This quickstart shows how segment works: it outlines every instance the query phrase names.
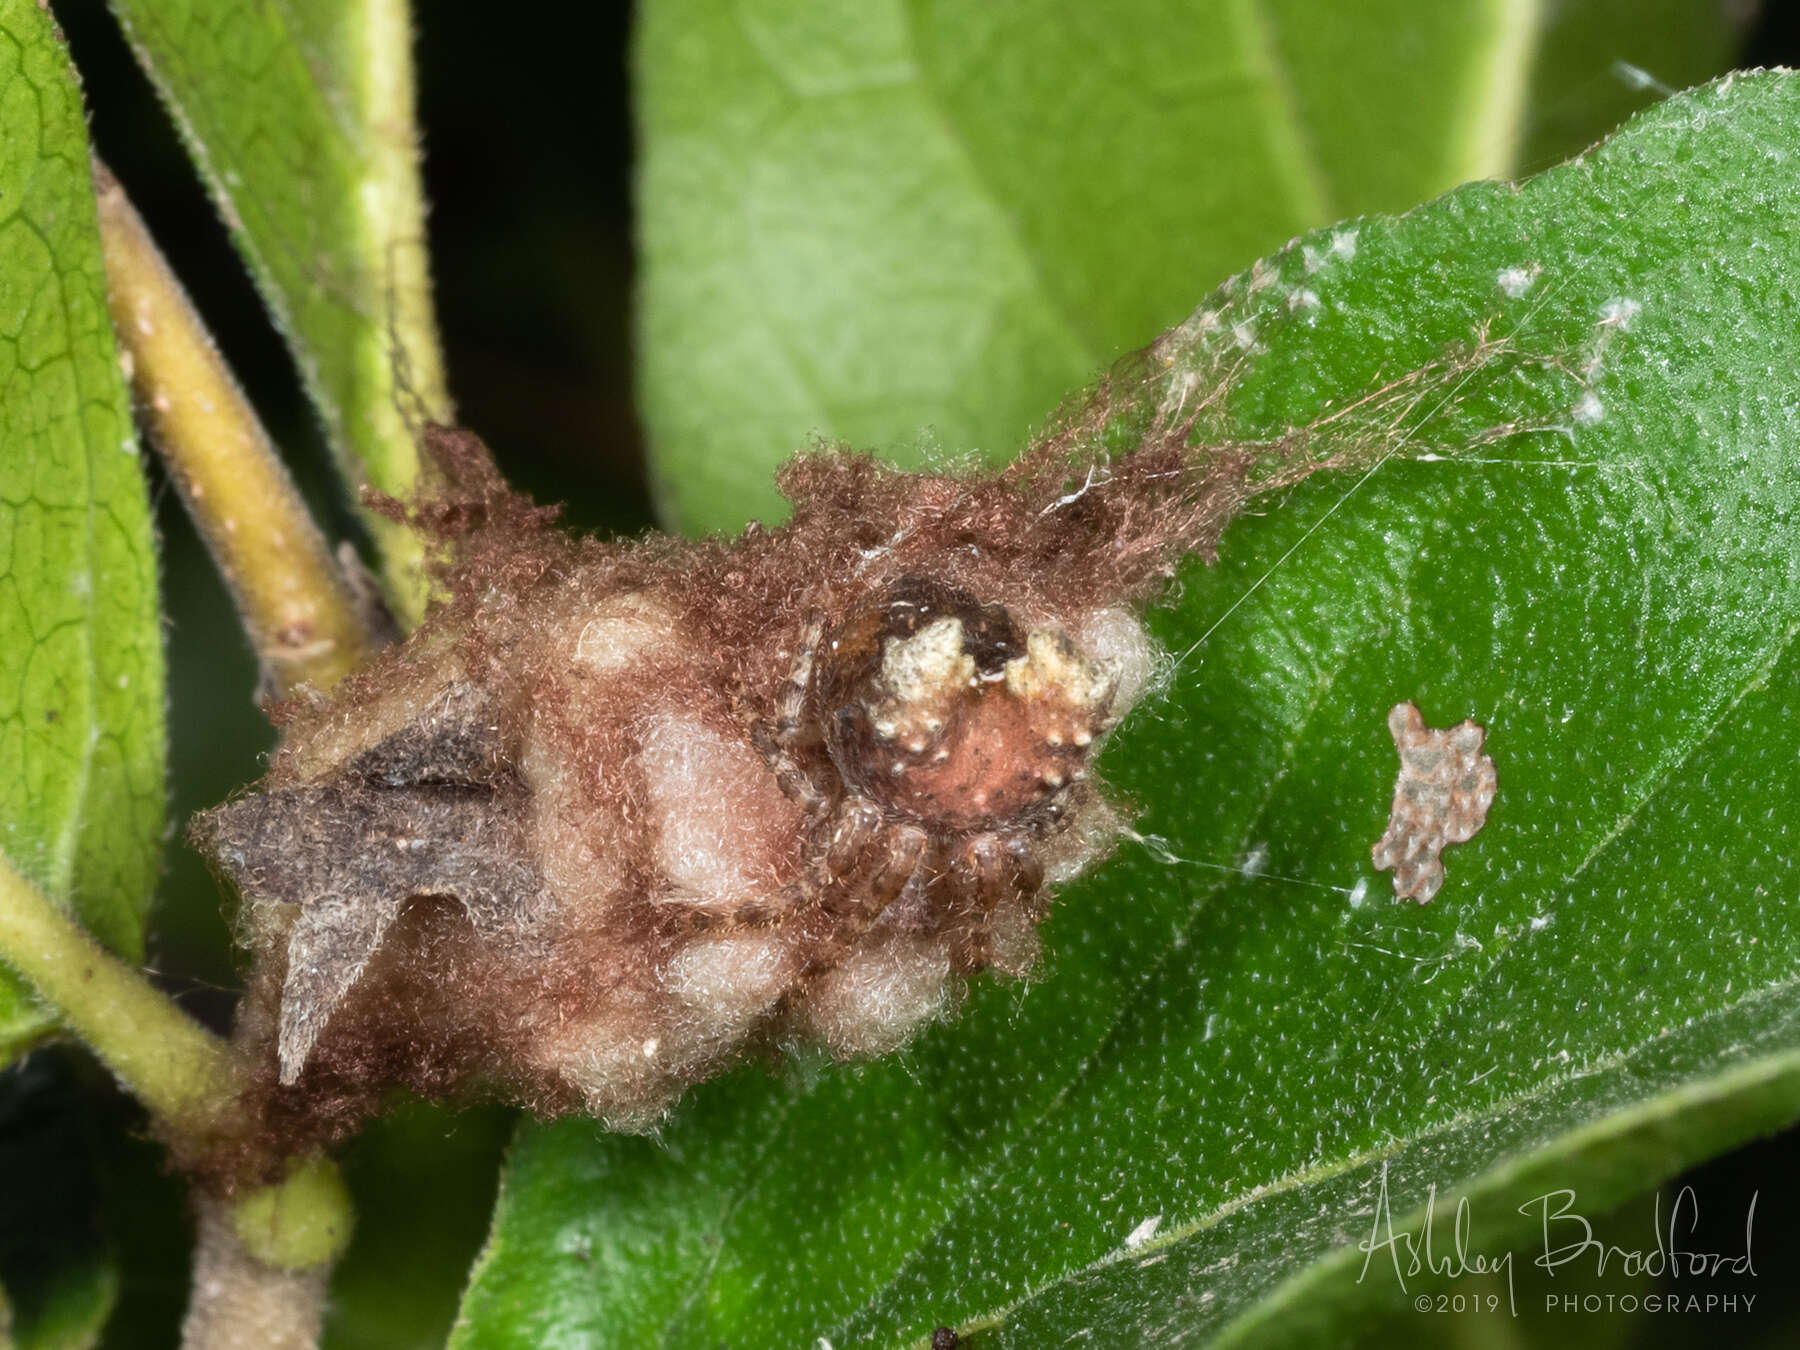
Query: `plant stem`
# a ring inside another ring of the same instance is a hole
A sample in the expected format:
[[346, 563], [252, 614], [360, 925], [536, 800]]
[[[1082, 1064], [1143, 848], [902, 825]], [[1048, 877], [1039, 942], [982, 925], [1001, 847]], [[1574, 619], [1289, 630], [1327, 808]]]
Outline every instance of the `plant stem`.
[[[186, 1161], [202, 1158], [209, 1147], [227, 1147], [249, 1127], [239, 1108], [243, 1083], [240, 1067], [227, 1043], [198, 1025], [134, 969], [110, 954], [0, 856], [0, 960], [24, 977], [154, 1117]], [[200, 1193], [201, 1235], [188, 1332], [204, 1333], [190, 1345], [313, 1345], [327, 1274], [348, 1241], [353, 1219], [350, 1198], [335, 1163], [312, 1154], [291, 1163], [284, 1179], [227, 1196], [206, 1189]]]
[[229, 1207], [209, 1196], [200, 1202], [192, 1293], [182, 1328], [182, 1350], [240, 1350], [251, 1345], [266, 1350], [310, 1350], [319, 1343], [329, 1265], [319, 1264], [298, 1271], [268, 1264], [255, 1257], [237, 1233]]
[[271, 686], [283, 696], [304, 683], [324, 691], [365, 661], [376, 642], [302, 500], [253, 409], [224, 364], [193, 307], [118, 182], [96, 165], [99, 224], [108, 277], [109, 307], [134, 388], [158, 447], [231, 592]]
[[[367, 301], [371, 311], [384, 319], [376, 341], [358, 347], [363, 382], [378, 395], [366, 404], [372, 433], [382, 447], [377, 488], [404, 499], [414, 488], [420, 467], [415, 440], [423, 423], [454, 421], [437, 331], [431, 285], [415, 104], [412, 22], [408, 0], [369, 0], [356, 8], [361, 24], [347, 38], [351, 87], [358, 104], [361, 124], [369, 129], [364, 170], [357, 198], [364, 257], [380, 260]], [[384, 556], [389, 592], [404, 627], [415, 627], [425, 608], [421, 539], [405, 527], [377, 516], [370, 521]]]
[[0, 857], [0, 959], [30, 982], [61, 1018], [174, 1135], [196, 1141], [214, 1138], [226, 1127], [240, 1087], [236, 1067], [229, 1045], [197, 1024], [134, 969], [105, 950], [72, 917], [51, 903], [4, 859]]

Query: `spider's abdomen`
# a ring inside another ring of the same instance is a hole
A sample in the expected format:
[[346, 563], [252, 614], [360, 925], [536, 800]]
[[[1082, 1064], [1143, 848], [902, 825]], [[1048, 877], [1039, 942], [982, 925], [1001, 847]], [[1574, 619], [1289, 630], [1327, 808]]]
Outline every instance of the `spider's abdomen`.
[[820, 691], [826, 743], [846, 788], [900, 814], [953, 829], [1004, 828], [1042, 815], [1063, 788], [1085, 776], [1086, 754], [1105, 727], [1115, 682], [1055, 627], [1025, 632], [1000, 606], [983, 606], [965, 592], [909, 578], [895, 584], [887, 598], [861, 611], [827, 636], [821, 664]]

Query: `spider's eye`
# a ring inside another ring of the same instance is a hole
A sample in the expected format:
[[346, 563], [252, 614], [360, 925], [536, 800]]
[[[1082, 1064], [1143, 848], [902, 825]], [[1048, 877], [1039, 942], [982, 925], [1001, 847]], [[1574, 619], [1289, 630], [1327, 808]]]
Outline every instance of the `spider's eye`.
[[826, 636], [818, 685], [826, 745], [847, 785], [893, 811], [957, 828], [984, 827], [1020, 819], [1042, 808], [1065, 785], [1083, 774], [1087, 751], [1103, 727], [1112, 692], [1111, 682], [1058, 628], [1039, 628], [1024, 634], [1003, 607], [983, 605], [965, 591], [915, 579], [903, 579], [884, 599], [861, 610]]

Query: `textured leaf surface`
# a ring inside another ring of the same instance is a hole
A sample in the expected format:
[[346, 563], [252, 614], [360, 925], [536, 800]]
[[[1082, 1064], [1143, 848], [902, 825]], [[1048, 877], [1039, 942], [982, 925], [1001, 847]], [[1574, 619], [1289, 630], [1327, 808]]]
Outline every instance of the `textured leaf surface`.
[[[771, 485], [773, 467], [814, 435], [843, 439], [913, 464], [946, 450], [1005, 458], [1061, 395], [1174, 321], [1216, 280], [1302, 231], [1350, 214], [1406, 208], [1463, 180], [1509, 171], [1517, 160], [1544, 15], [1535, 3], [1421, 5], [1412, 0], [1239, 0], [1098, 7], [1075, 0], [995, 5], [919, 0], [818, 0], [764, 7], [717, 0], [659, 0], [644, 7], [636, 46], [641, 127], [642, 385], [653, 463], [665, 515], [688, 529], [731, 528], [781, 511]], [[1542, 82], [1556, 120], [1533, 145], [1580, 130], [1583, 145], [1614, 125], [1625, 110], [1592, 92], [1618, 88], [1603, 62], [1592, 71], [1601, 25], [1574, 34], [1559, 16], [1557, 66]], [[1720, 43], [1690, 42], [1677, 73], [1702, 79]], [[1711, 0], [1666, 0], [1684, 18]]]
[[[1383, 1172], [1397, 1223], [1435, 1186], [1473, 1196], [1486, 1242], [1517, 1236], [1515, 1205], [1552, 1186], [1572, 1186], [1596, 1213], [1686, 1163], [1800, 1114], [1800, 986], [1796, 986], [1800, 624], [1800, 381], [1792, 354], [1800, 211], [1800, 80], [1761, 75], [1730, 80], [1647, 112], [1604, 149], [1519, 187], [1475, 184], [1398, 219], [1372, 218], [1310, 237], [1227, 285], [1162, 350], [1171, 359], [1117, 424], [1188, 395], [1221, 394], [1209, 434], [1268, 435], [1321, 420], [1319, 452], [1353, 452], [1364, 470], [1318, 476], [1231, 532], [1217, 567], [1192, 566], [1158, 629], [1182, 661], [1161, 704], [1139, 713], [1108, 749], [1105, 767], [1154, 835], [1060, 898], [1047, 935], [1050, 968], [1031, 988], [988, 986], [902, 1059], [851, 1069], [750, 1072], [701, 1092], [659, 1141], [605, 1137], [589, 1122], [524, 1128], [514, 1146], [491, 1239], [463, 1307], [459, 1346], [918, 1347], [938, 1323], [961, 1325], [974, 1347], [1318, 1343], [1319, 1324], [1408, 1296], [1355, 1273]], [[1408, 698], [1438, 727], [1472, 716], [1487, 727], [1500, 793], [1484, 832], [1447, 855], [1449, 882], [1432, 906], [1395, 905], [1369, 854], [1386, 820], [1396, 765], [1385, 714]]]
[[[72, 905], [87, 926], [120, 954], [139, 959], [163, 829], [163, 677], [151, 532], [130, 412], [107, 315], [80, 92], [49, 15], [30, 3], [0, 6], [0, 851], [55, 900]], [[0, 969], [0, 1065], [49, 1026], [48, 1019], [11, 975]]]
[[[406, 492], [418, 467], [407, 418], [448, 415], [430, 308], [414, 172], [408, 15], [404, 0], [115, 0], [112, 7], [174, 116], [235, 240], [291, 349], [352, 486], [366, 482], [390, 494]], [[417, 545], [405, 532], [371, 518], [371, 529], [383, 546], [393, 588], [403, 604], [415, 598]]]

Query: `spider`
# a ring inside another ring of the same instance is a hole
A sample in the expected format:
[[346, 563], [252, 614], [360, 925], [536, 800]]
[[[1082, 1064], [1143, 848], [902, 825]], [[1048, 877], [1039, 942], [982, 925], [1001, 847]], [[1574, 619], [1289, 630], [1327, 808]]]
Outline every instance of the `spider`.
[[[242, 894], [255, 969], [238, 1036], [258, 1070], [271, 1136], [342, 1135], [398, 1084], [428, 1096], [495, 1095], [546, 1114], [584, 1111], [617, 1128], [652, 1128], [685, 1089], [750, 1051], [816, 1044], [841, 1057], [885, 1054], [955, 1007], [969, 974], [1031, 972], [1050, 892], [1108, 851], [1128, 823], [1092, 776], [1095, 750], [1150, 686], [1163, 658], [1139, 616], [1165, 595], [1184, 557], [1213, 561], [1222, 532], [1249, 501], [1379, 451], [1368, 425], [1417, 406], [1419, 384], [1494, 356], [1492, 344], [1385, 383], [1361, 401], [1267, 440], [1211, 442], [1202, 432], [1215, 395], [1189, 399], [1203, 373], [1223, 392], [1237, 367], [1196, 320], [1121, 361], [1005, 468], [904, 472], [825, 446], [791, 460], [777, 481], [792, 515], [729, 539], [574, 539], [508, 486], [473, 433], [427, 426], [420, 446], [432, 469], [414, 500], [371, 503], [434, 541], [436, 602], [420, 627], [331, 690], [286, 707], [281, 748], [259, 790], [198, 817], [195, 840]], [[1180, 398], [1145, 399], [1177, 373]]]
[[604, 541], [571, 537], [505, 482], [476, 436], [448, 427], [425, 430], [433, 481], [414, 501], [375, 504], [438, 541], [437, 601], [422, 625], [324, 696], [298, 697], [279, 712], [283, 742], [259, 790], [197, 817], [195, 840], [246, 900], [242, 930], [256, 960], [238, 1037], [261, 1076], [257, 1106], [272, 1138], [341, 1137], [398, 1085], [428, 1096], [497, 1096], [547, 1115], [583, 1111], [616, 1128], [652, 1129], [685, 1090], [748, 1052], [817, 1044], [840, 1058], [888, 1053], [955, 1007], [971, 974], [1031, 972], [1050, 892], [1108, 851], [1127, 823], [1091, 774], [1094, 752], [1154, 681], [1162, 655], [1140, 620], [1189, 554], [1212, 559], [1221, 532], [1248, 500], [1349, 461], [1312, 446], [1329, 422], [1254, 444], [1201, 444], [1187, 404], [1130, 423], [1122, 448], [1107, 449], [1120, 400], [1180, 355], [1165, 345], [1127, 363], [1004, 470], [903, 473], [844, 450], [795, 458], [778, 479], [792, 516], [731, 539]]
[[682, 1091], [747, 1048], [817, 1041], [838, 1055], [882, 1054], [955, 1005], [965, 975], [1030, 973], [1049, 891], [1110, 847], [1120, 819], [1088, 774], [1091, 755], [1146, 687], [1157, 651], [1111, 576], [1093, 574], [1108, 522], [1060, 511], [1061, 475], [1043, 485], [899, 474], [847, 455], [802, 461], [789, 481], [799, 508], [787, 525], [703, 544], [575, 540], [504, 485], [477, 439], [442, 428], [426, 443], [444, 471], [444, 498], [402, 508], [437, 522], [448, 545], [443, 601], [422, 627], [325, 697], [301, 696], [282, 710], [283, 743], [260, 789], [199, 817], [195, 839], [247, 901], [242, 931], [258, 958], [246, 1034], [269, 1069], [268, 1107], [312, 1114], [283, 1128], [338, 1130], [396, 1081], [433, 1096], [475, 1087], [551, 1113], [582, 1109], [623, 1127], [651, 1125]]
[[1037, 846], [1058, 830], [1087, 777], [1087, 754], [1110, 728], [1118, 681], [1081, 652], [1060, 628], [1045, 626], [1025, 633], [1002, 605], [983, 605], [968, 591], [908, 575], [828, 630], [823, 614], [810, 614], [791, 670], [780, 691], [774, 723], [756, 722], [751, 736], [785, 794], [803, 809], [809, 821], [808, 876], [792, 896], [850, 922], [838, 935], [849, 939], [894, 906], [915, 929], [935, 920], [950, 933], [954, 965], [963, 974], [1007, 961], [995, 948], [995, 921], [1014, 929], [1040, 919], [1045, 870]]

